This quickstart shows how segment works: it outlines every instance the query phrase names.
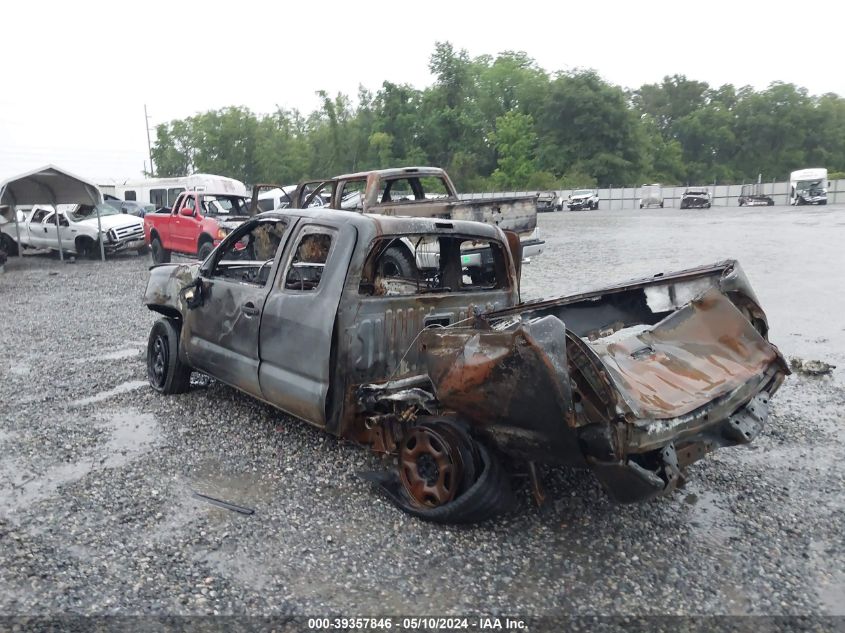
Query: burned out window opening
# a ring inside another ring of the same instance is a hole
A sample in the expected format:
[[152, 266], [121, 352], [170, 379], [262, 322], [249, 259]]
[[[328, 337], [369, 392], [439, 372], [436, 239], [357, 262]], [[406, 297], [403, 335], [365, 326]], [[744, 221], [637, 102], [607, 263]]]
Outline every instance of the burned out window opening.
[[341, 209], [346, 210], [353, 210], [362, 211], [364, 207], [364, 197], [366, 189], [366, 179], [357, 179], [344, 182], [341, 194]]
[[296, 246], [292, 253], [284, 278], [284, 286], [286, 290], [301, 291], [316, 291], [319, 287], [323, 274], [324, 268], [328, 260], [333, 242], [334, 231], [326, 228], [314, 226], [307, 226], [302, 229]]
[[276, 255], [284, 240], [287, 223], [281, 220], [261, 220], [241, 226], [222, 246], [215, 260], [210, 277], [231, 280], [262, 286], [266, 285], [270, 278]]
[[406, 236], [401, 238], [381, 238], [374, 243], [367, 258], [359, 287], [359, 294], [373, 296], [403, 296], [436, 293], [471, 292], [506, 288], [508, 284], [507, 267], [504, 251], [500, 243], [489, 241], [479, 241], [460, 236], [431, 234]]

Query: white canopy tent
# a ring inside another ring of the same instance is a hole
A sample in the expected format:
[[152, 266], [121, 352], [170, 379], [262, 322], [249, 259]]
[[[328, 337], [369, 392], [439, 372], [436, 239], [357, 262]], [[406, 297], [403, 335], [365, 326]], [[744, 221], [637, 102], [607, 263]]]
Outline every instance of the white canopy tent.
[[[0, 205], [11, 205], [15, 224], [19, 256], [22, 252], [18, 221], [17, 206], [38, 204], [51, 205], [56, 209], [55, 219], [59, 244], [60, 257], [64, 260], [59, 227], [58, 204], [90, 204], [95, 207], [98, 223], [98, 228], [101, 232], [100, 212], [97, 206], [103, 202], [102, 194], [96, 185], [52, 164], [11, 178], [0, 183]], [[105, 260], [103, 240], [99, 239], [101, 259]]]

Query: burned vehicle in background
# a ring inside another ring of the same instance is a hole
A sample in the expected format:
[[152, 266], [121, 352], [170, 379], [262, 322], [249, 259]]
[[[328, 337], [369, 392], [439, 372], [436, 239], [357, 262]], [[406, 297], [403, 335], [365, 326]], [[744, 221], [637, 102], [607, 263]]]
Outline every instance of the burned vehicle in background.
[[[518, 236], [487, 224], [427, 218], [400, 218], [316, 209], [288, 210], [259, 214], [240, 225], [202, 263], [153, 266], [143, 299], [148, 308], [162, 315], [150, 329], [146, 368], [151, 386], [165, 395], [188, 391], [191, 371], [196, 369], [332, 434], [396, 457], [394, 470], [368, 475], [401, 509], [425, 519], [444, 522], [477, 522], [507, 510], [513, 502], [510, 472], [523, 467], [539, 492], [538, 463], [590, 468], [615, 500], [636, 502], [673, 490], [683, 478], [684, 467], [718, 447], [748, 443], [762, 430], [770, 399], [789, 371], [777, 349], [767, 341], [767, 320], [739, 265], [731, 261], [546, 301], [519, 302], [520, 245]], [[438, 266], [406, 274], [385, 263], [384, 256], [399, 239], [425, 246]], [[491, 260], [490, 273], [477, 279], [466, 259], [469, 252]]]
[[567, 202], [567, 206], [570, 211], [587, 209], [591, 210], [595, 210], [599, 209], [599, 199], [598, 192], [595, 190], [582, 189], [573, 191], [569, 197]]
[[764, 194], [760, 183], [754, 184], [745, 184], [741, 186], [741, 191], [738, 201], [738, 206], [774, 206], [774, 200], [769, 196]]
[[681, 198], [680, 209], [699, 208], [711, 208], [711, 196], [709, 191], [705, 188], [686, 188]]
[[538, 213], [552, 212], [561, 210], [562, 204], [556, 192], [552, 191], [547, 191], [545, 192], [541, 192], [537, 194], [536, 203], [536, 209]]
[[[469, 220], [487, 223], [520, 235], [523, 256], [527, 261], [543, 253], [545, 241], [541, 239], [537, 223], [537, 195], [509, 195], [475, 198], [461, 197], [447, 173], [441, 168], [426, 166], [383, 169], [342, 175], [327, 179], [299, 183], [292, 197], [291, 208], [307, 208], [322, 197], [329, 208], [371, 214], [452, 220]], [[393, 244], [386, 255], [398, 269], [407, 274], [415, 265], [426, 266], [410, 242], [400, 240]]]
[[663, 208], [664, 206], [664, 199], [662, 191], [662, 185], [657, 183], [652, 184], [646, 184], [642, 185], [640, 194], [639, 209], [656, 207]]

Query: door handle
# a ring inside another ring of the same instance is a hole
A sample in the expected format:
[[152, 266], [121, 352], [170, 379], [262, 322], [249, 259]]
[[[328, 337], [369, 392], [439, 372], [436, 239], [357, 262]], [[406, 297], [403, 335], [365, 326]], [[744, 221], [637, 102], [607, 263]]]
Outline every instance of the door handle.
[[245, 315], [249, 317], [256, 316], [259, 314], [259, 311], [252, 302], [246, 302], [242, 307], [242, 311]]

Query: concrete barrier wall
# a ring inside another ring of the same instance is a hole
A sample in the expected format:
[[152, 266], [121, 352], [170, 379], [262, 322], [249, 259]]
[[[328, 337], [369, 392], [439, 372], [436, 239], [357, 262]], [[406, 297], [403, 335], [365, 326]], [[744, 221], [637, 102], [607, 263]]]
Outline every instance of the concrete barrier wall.
[[[608, 209], [635, 209], [639, 207], [640, 187], [616, 187], [599, 189], [600, 207]], [[742, 185], [710, 185], [694, 185], [706, 188], [711, 192], [713, 206], [738, 206]], [[789, 205], [789, 182], [762, 183], [762, 193], [771, 197], [777, 205]], [[536, 195], [538, 191], [491, 192], [459, 194], [461, 199], [476, 199]], [[683, 193], [687, 186], [666, 186], [662, 188], [664, 199], [664, 207], [678, 207]], [[845, 203], [845, 179], [831, 181], [828, 190], [828, 204]], [[560, 190], [556, 192], [565, 200], [573, 190]]]

